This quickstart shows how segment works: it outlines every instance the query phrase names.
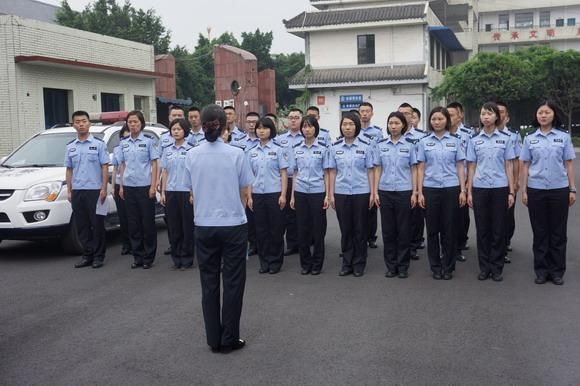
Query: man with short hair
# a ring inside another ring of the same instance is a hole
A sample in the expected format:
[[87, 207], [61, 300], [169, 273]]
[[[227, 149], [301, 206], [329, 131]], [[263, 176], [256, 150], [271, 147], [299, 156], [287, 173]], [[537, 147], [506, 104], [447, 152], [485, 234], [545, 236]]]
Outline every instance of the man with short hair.
[[[318, 143], [322, 142], [327, 147], [331, 145], [332, 143], [329, 132], [326, 128], [319, 127], [319, 134], [317, 138]], [[319, 123], [320, 120], [320, 111], [318, 107], [316, 106], [308, 106], [306, 115], [314, 117]]]
[[227, 126], [231, 134], [232, 141], [236, 141], [245, 134], [237, 125], [237, 114], [235, 108], [232, 106], [225, 106], [224, 110], [226, 117]]
[[68, 195], [68, 199], [71, 203], [77, 234], [83, 249], [81, 261], [75, 264], [75, 269], [89, 266], [93, 268], [102, 268], [104, 260], [106, 247], [105, 239], [104, 216], [97, 214], [97, 204], [105, 204], [109, 176], [108, 171], [109, 156], [107, 146], [101, 139], [90, 134], [90, 125], [89, 114], [84, 111], [75, 111], [72, 116], [73, 126], [77, 133], [77, 138], [67, 143], [64, 164], [66, 170], [65, 177]]
[[[300, 126], [303, 114], [302, 110], [295, 108], [291, 108], [288, 114], [288, 131], [276, 137], [276, 142], [285, 148], [292, 165], [293, 163], [291, 154], [294, 146], [302, 142], [304, 138], [300, 130]], [[286, 250], [283, 255], [287, 256], [298, 253], [297, 227], [296, 224], [296, 213], [294, 209], [290, 208], [290, 205], [286, 205], [283, 210], [285, 217]], [[287, 169], [288, 179], [288, 188], [286, 194], [286, 201], [290, 202], [292, 190], [292, 182], [294, 166]]]
[[204, 140], [205, 136], [202, 129], [201, 122], [200, 114], [200, 110], [197, 106], [193, 106], [188, 109], [188, 120], [191, 126], [190, 134], [186, 140], [189, 144], [193, 146], [197, 146], [200, 141]]
[[[519, 159], [521, 151], [522, 140], [519, 130], [507, 126], [510, 120], [509, 112], [507, 104], [501, 101], [497, 101], [496, 103], [498, 107], [501, 123], [499, 128], [497, 129], [509, 135], [514, 149], [515, 159], [512, 160], [513, 166], [514, 190], [516, 197], [519, 190], [519, 178], [520, 166]], [[507, 210], [506, 239], [506, 252], [512, 252], [511, 241], [515, 231], [515, 205], [513, 205]], [[508, 264], [512, 262], [507, 253], [504, 258], [504, 262]]]
[[417, 128], [419, 128], [420, 124], [421, 117], [421, 113], [419, 109], [415, 107], [413, 107], [412, 123], [412, 127]]

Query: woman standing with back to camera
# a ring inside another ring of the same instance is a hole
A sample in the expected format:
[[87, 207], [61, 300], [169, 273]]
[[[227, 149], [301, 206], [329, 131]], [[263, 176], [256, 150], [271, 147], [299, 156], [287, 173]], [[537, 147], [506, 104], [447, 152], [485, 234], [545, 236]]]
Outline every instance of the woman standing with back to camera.
[[525, 137], [520, 157], [522, 180], [522, 201], [528, 208], [533, 234], [534, 269], [536, 275], [535, 284], [544, 284], [548, 279], [554, 284], [562, 286], [566, 265], [567, 224], [569, 208], [576, 202], [576, 188], [573, 161], [575, 157], [575, 153], [570, 136], [566, 130], [561, 127], [562, 123], [558, 115], [557, 109], [554, 103], [550, 101], [543, 101], [536, 110], [536, 116], [532, 125], [538, 129]]

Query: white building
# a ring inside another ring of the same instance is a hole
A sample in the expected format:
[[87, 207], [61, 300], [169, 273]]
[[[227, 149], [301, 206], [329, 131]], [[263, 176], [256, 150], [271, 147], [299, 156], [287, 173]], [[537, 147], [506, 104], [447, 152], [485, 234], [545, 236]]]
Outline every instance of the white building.
[[143, 111], [148, 121], [156, 121], [155, 90], [155, 78], [173, 75], [155, 73], [154, 51], [152, 46], [133, 42], [38, 21], [7, 15], [0, 15], [0, 111], [0, 155], [5, 155], [33, 134], [58, 123], [69, 122], [72, 111], [83, 110], [94, 112], [139, 109]]
[[580, 29], [575, 22], [580, 20], [580, 1], [560, 0], [546, 0], [539, 2], [520, 0], [498, 1], [480, 0], [309, 0], [315, 10], [302, 13], [284, 22], [288, 32], [305, 39], [306, 67], [290, 80], [291, 89], [310, 91], [310, 104], [317, 105], [321, 111], [321, 124], [337, 135], [341, 113], [357, 106], [362, 100], [371, 102], [375, 108], [374, 124], [385, 128], [387, 115], [401, 103], [407, 102], [420, 109], [424, 116], [430, 109], [433, 102], [429, 99], [430, 91], [442, 80], [442, 71], [449, 66], [463, 62], [480, 51], [492, 52], [511, 51], [537, 44], [545, 44], [560, 50], [580, 48]]

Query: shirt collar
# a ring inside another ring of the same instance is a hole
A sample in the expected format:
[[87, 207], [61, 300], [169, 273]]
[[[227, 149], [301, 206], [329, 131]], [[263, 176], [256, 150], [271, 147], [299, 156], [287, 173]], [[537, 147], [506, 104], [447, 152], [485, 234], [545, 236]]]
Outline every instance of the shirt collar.
[[556, 131], [555, 131], [554, 127], [552, 127], [549, 132], [545, 135], [542, 133], [541, 128], [539, 128], [537, 129], [535, 134], [538, 135], [546, 137], [549, 135], [557, 135]]
[[486, 131], [482, 129], [480, 133], [481, 136], [486, 136], [484, 137], [490, 138], [494, 136], [499, 135], [500, 130], [497, 129], [499, 128], [495, 128], [491, 135], [488, 135], [484, 132]]
[[89, 135], [85, 141], [80, 141], [77, 136], [77, 138], [75, 142], [75, 144], [89, 142], [93, 142], [94, 138], [95, 137], [91, 134], [89, 134]]
[[144, 139], [144, 135], [143, 131], [141, 131], [138, 137], [134, 139], [130, 136], [129, 135], [128, 140], [135, 142], [139, 141], [143, 141]]

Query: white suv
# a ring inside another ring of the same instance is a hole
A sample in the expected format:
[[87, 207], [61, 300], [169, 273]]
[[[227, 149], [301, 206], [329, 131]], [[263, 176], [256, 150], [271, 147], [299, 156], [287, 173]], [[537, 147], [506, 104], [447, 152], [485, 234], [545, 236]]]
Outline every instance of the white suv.
[[[60, 239], [63, 249], [69, 253], [77, 254], [83, 252], [77, 236], [74, 221], [71, 220], [72, 209], [68, 199], [65, 177], [64, 156], [67, 143], [76, 138], [76, 131], [71, 126], [46, 130], [35, 135], [2, 160], [0, 164], [0, 240], [38, 240], [54, 238]], [[119, 133], [123, 123], [119, 122], [112, 125], [102, 126], [91, 126], [90, 133], [106, 142], [111, 157], [113, 149], [119, 142]], [[109, 211], [104, 224], [107, 230], [118, 228], [119, 224], [115, 203], [111, 194], [107, 196]], [[143, 131], [158, 141], [161, 134], [167, 130], [165, 126], [158, 124], [148, 124]], [[162, 214], [161, 207], [157, 205], [156, 214], [159, 218]], [[111, 192], [111, 183], [108, 190]]]

